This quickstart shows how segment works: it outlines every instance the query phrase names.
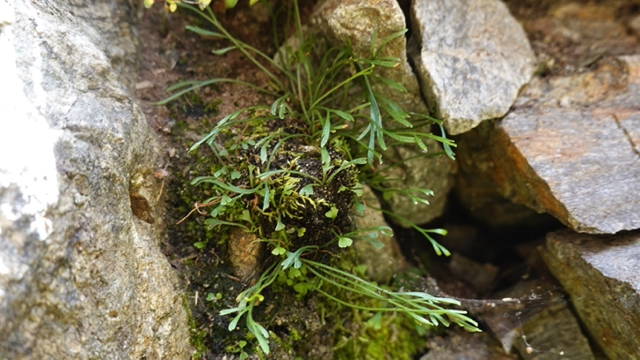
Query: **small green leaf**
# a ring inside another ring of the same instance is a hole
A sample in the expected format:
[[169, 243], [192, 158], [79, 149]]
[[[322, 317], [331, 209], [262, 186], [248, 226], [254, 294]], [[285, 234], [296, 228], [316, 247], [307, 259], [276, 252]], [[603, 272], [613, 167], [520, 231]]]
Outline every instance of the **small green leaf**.
[[222, 55], [228, 52], [237, 48], [236, 46], [230, 46], [225, 48], [219, 49], [215, 49], [211, 51], [213, 54], [218, 55]]
[[269, 188], [267, 184], [268, 183], [265, 183], [264, 192], [263, 208], [262, 209], [264, 212], [269, 206]]
[[313, 194], [314, 192], [313, 187], [316, 185], [314, 184], [309, 184], [305, 186], [299, 191], [299, 195], [304, 196], [308, 196]]
[[243, 210], [241, 215], [239, 217], [240, 220], [244, 220], [248, 222], [250, 222], [252, 221], [251, 216], [249, 210]]
[[321, 147], [325, 147], [329, 139], [331, 127], [330, 116], [329, 118], [329, 113], [327, 113], [327, 117], [323, 123], [322, 137], [321, 142]]
[[303, 237], [304, 233], [305, 235], [306, 230], [305, 226], [297, 229], [297, 234], [299, 238]]
[[208, 293], [206, 299], [204, 300], [209, 301], [214, 301], [212, 300], [217, 299], [215, 294], [211, 293]]
[[207, 242], [196, 242], [195, 244], [194, 242], [194, 247], [198, 249], [202, 249], [206, 246]]
[[338, 213], [338, 209], [334, 206], [333, 205], [329, 211], [325, 213], [325, 216], [328, 218], [335, 219]]
[[354, 121], [354, 120], [353, 116], [346, 112], [338, 110], [332, 110], [332, 112], [336, 114], [342, 118], [348, 121]]
[[235, 7], [238, 1], [239, 0], [225, 0], [225, 4], [227, 9]]
[[280, 246], [277, 246], [277, 247], [273, 249], [271, 253], [276, 256], [284, 254], [286, 251], [287, 250]]
[[384, 244], [376, 240], [370, 239], [372, 238], [367, 237], [366, 240], [368, 243], [372, 245], [375, 249], [379, 250], [383, 248], [384, 246]]
[[381, 326], [381, 320], [382, 314], [383, 313], [379, 312], [378, 313], [368, 320], [367, 323], [370, 326], [374, 329], [376, 330], [380, 330]]
[[[356, 185], [351, 188], [351, 191], [355, 193], [357, 195], [355, 196], [361, 197], [363, 194], [363, 188], [361, 183], [357, 183]], [[365, 160], [366, 162], [366, 159]]]
[[299, 295], [303, 296], [306, 295], [309, 290], [314, 288], [313, 287], [313, 286], [308, 283], [304, 282], [299, 282], [301, 283], [297, 283], [294, 287], [294, 289]]
[[301, 270], [299, 269], [294, 268], [290, 268], [289, 271], [288, 277], [294, 279], [292, 278], [300, 277], [302, 274]]
[[239, 179], [241, 177], [241, 173], [237, 171], [232, 171], [230, 175], [232, 180]]
[[353, 241], [351, 238], [345, 237], [339, 237], [339, 240], [338, 245], [340, 248], [344, 248], [348, 247], [352, 245]]

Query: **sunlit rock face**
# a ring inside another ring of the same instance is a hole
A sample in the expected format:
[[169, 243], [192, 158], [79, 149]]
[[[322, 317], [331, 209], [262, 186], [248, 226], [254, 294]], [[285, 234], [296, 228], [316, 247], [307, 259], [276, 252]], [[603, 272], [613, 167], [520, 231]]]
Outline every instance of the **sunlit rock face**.
[[159, 184], [152, 174], [159, 164], [160, 154], [156, 140], [129, 89], [135, 81], [137, 39], [134, 27], [135, 10], [128, 1], [90, 2], [78, 7], [56, 2], [34, 1], [0, 3], [0, 76], [3, 80], [0, 99], [3, 115], [0, 121], [0, 324], [0, 354], [11, 359], [79, 358], [188, 358], [190, 351], [187, 322], [175, 274], [157, 246], [161, 238], [157, 224]]

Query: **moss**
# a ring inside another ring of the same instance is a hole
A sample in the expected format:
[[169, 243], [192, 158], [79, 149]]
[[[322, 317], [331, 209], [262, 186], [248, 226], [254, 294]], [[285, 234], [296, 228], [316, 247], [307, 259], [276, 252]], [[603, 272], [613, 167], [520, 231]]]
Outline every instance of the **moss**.
[[[327, 333], [331, 334], [333, 346], [333, 357], [340, 359], [411, 359], [426, 347], [426, 333], [430, 329], [419, 325], [406, 315], [392, 312], [382, 313], [377, 313], [346, 307], [332, 300], [319, 296], [317, 300], [317, 312], [322, 315], [322, 321], [327, 323]], [[334, 294], [339, 294], [342, 299], [356, 306], [375, 307], [386, 305], [374, 302], [371, 298], [349, 292], [330, 286], [325, 286], [325, 291]], [[356, 257], [355, 251], [350, 251], [332, 264], [337, 267], [361, 277], [365, 278], [365, 266], [354, 266]]]
[[188, 317], [188, 324], [191, 336], [190, 337], [190, 341], [191, 345], [195, 348], [195, 352], [191, 355], [193, 359], [199, 359], [203, 358], [208, 351], [207, 347], [204, 345], [204, 341], [207, 334], [206, 330], [199, 330], [197, 323], [194, 319], [190, 308], [187, 299], [188, 293], [184, 293], [182, 297], [183, 307]]

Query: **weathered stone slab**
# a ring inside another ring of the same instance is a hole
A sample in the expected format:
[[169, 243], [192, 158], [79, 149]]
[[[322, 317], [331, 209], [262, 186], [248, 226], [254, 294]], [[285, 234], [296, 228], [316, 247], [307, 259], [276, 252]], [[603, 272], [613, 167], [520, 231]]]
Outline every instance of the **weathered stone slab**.
[[610, 359], [638, 359], [640, 352], [640, 277], [638, 271], [640, 264], [640, 233], [636, 231], [617, 235], [593, 235], [576, 233], [569, 230], [563, 230], [548, 234], [542, 255], [550, 270], [571, 296], [573, 306], [593, 338]]
[[136, 39], [133, 28], [135, 12], [128, 1], [90, 2], [75, 5], [65, 2], [0, 2], [0, 96], [0, 106], [3, 110], [0, 126], [0, 325], [0, 357], [10, 359], [45, 359], [188, 358], [191, 352], [188, 327], [177, 278], [158, 246], [161, 236], [158, 220], [157, 201], [160, 184], [152, 175], [159, 164], [160, 152], [157, 140], [128, 90], [135, 82]]
[[471, 129], [484, 120], [502, 117], [509, 109], [515, 100], [520, 88], [529, 81], [535, 66], [535, 58], [522, 27], [510, 14], [507, 8], [501, 1], [491, 0], [456, 1], [440, 0], [436, 1], [413, 1], [411, 12], [411, 22], [420, 47], [419, 55], [414, 60], [422, 86], [422, 91], [429, 103], [430, 109], [435, 110], [435, 116], [444, 120], [447, 131], [452, 134], [459, 134]]
[[[625, 14], [630, 3], [617, 2], [605, 5], [568, 3], [550, 7], [518, 8], [518, 4], [510, 4], [512, 11], [520, 17], [540, 58], [545, 59], [545, 67], [540, 70], [545, 76], [535, 78], [522, 92], [513, 109], [503, 120], [479, 129], [472, 134], [465, 134], [459, 139], [460, 182], [457, 191], [466, 207], [490, 205], [495, 196], [491, 192], [492, 187], [504, 198], [537, 211], [549, 213], [576, 231], [594, 233], [612, 233], [640, 228], [640, 153], [638, 145], [640, 140], [640, 41], [627, 30], [625, 18], [615, 14]], [[473, 183], [474, 177], [480, 179], [480, 183]]]
[[501, 121], [485, 126], [461, 137], [459, 143], [468, 142], [480, 152], [464, 151], [460, 153], [462, 172], [479, 176], [496, 185], [500, 194], [507, 199], [540, 212], [547, 212], [575, 231], [593, 233], [613, 233], [640, 228], [640, 154], [638, 147], [640, 136], [640, 81], [637, 56], [625, 56], [620, 59], [604, 58], [595, 70], [566, 76], [553, 76], [535, 79], [523, 92], [514, 109]]

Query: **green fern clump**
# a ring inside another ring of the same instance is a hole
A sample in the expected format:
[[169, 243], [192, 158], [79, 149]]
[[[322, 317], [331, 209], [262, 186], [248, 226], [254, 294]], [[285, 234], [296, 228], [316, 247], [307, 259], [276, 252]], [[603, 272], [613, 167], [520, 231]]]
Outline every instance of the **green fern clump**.
[[[264, 291], [277, 280], [290, 284], [301, 296], [314, 291], [341, 305], [371, 313], [403, 314], [421, 326], [455, 323], [471, 331], [478, 331], [477, 324], [462, 311], [443, 307], [458, 304], [455, 300], [437, 298], [422, 292], [402, 292], [383, 288], [328, 262], [316, 259], [319, 252], [339, 257], [337, 250], [350, 247], [354, 241], [366, 241], [376, 247], [382, 246], [374, 239], [378, 233], [391, 234], [391, 228], [353, 229], [349, 214], [353, 208], [360, 212], [367, 206], [360, 201], [362, 182], [379, 183], [380, 179], [372, 169], [383, 161], [382, 152], [391, 143], [415, 144], [427, 152], [423, 139], [432, 138], [442, 143], [447, 153], [451, 154], [452, 141], [419, 129], [443, 125], [436, 119], [403, 111], [393, 101], [373, 89], [380, 82], [393, 91], [406, 91], [401, 85], [376, 75], [375, 67], [396, 67], [399, 59], [381, 56], [381, 49], [389, 42], [403, 35], [402, 31], [380, 40], [373, 34], [369, 58], [357, 58], [349, 47], [327, 48], [313, 36], [303, 34], [296, 1], [288, 1], [287, 5], [290, 22], [300, 47], [282, 47], [277, 61], [256, 49], [236, 39], [227, 32], [209, 8], [203, 11], [185, 4], [179, 5], [197, 13], [214, 27], [213, 31], [195, 27], [187, 27], [197, 34], [226, 40], [230, 46], [212, 51], [220, 55], [232, 51], [240, 51], [270, 78], [270, 87], [265, 89], [252, 84], [232, 79], [182, 82], [169, 88], [174, 94], [158, 104], [164, 104], [198, 88], [224, 82], [241, 84], [271, 96], [275, 100], [269, 105], [258, 105], [238, 110], [226, 116], [200, 141], [189, 150], [194, 151], [201, 146], [209, 146], [217, 160], [210, 174], [194, 179], [193, 185], [207, 184], [211, 196], [200, 205], [211, 209], [205, 224], [210, 227], [238, 227], [255, 234], [258, 241], [266, 244], [269, 256], [264, 262], [264, 268], [253, 284], [237, 296], [237, 307], [221, 311], [221, 315], [234, 315], [228, 330], [235, 330], [242, 320], [264, 353], [269, 354], [269, 332], [254, 319], [253, 309], [264, 300]], [[412, 225], [424, 234], [440, 255], [449, 253], [428, 235], [432, 232], [444, 234], [444, 230], [425, 230]], [[347, 293], [370, 299], [369, 303], [355, 304], [337, 294]], [[425, 189], [402, 190], [411, 202], [422, 201], [414, 193], [430, 193]]]

